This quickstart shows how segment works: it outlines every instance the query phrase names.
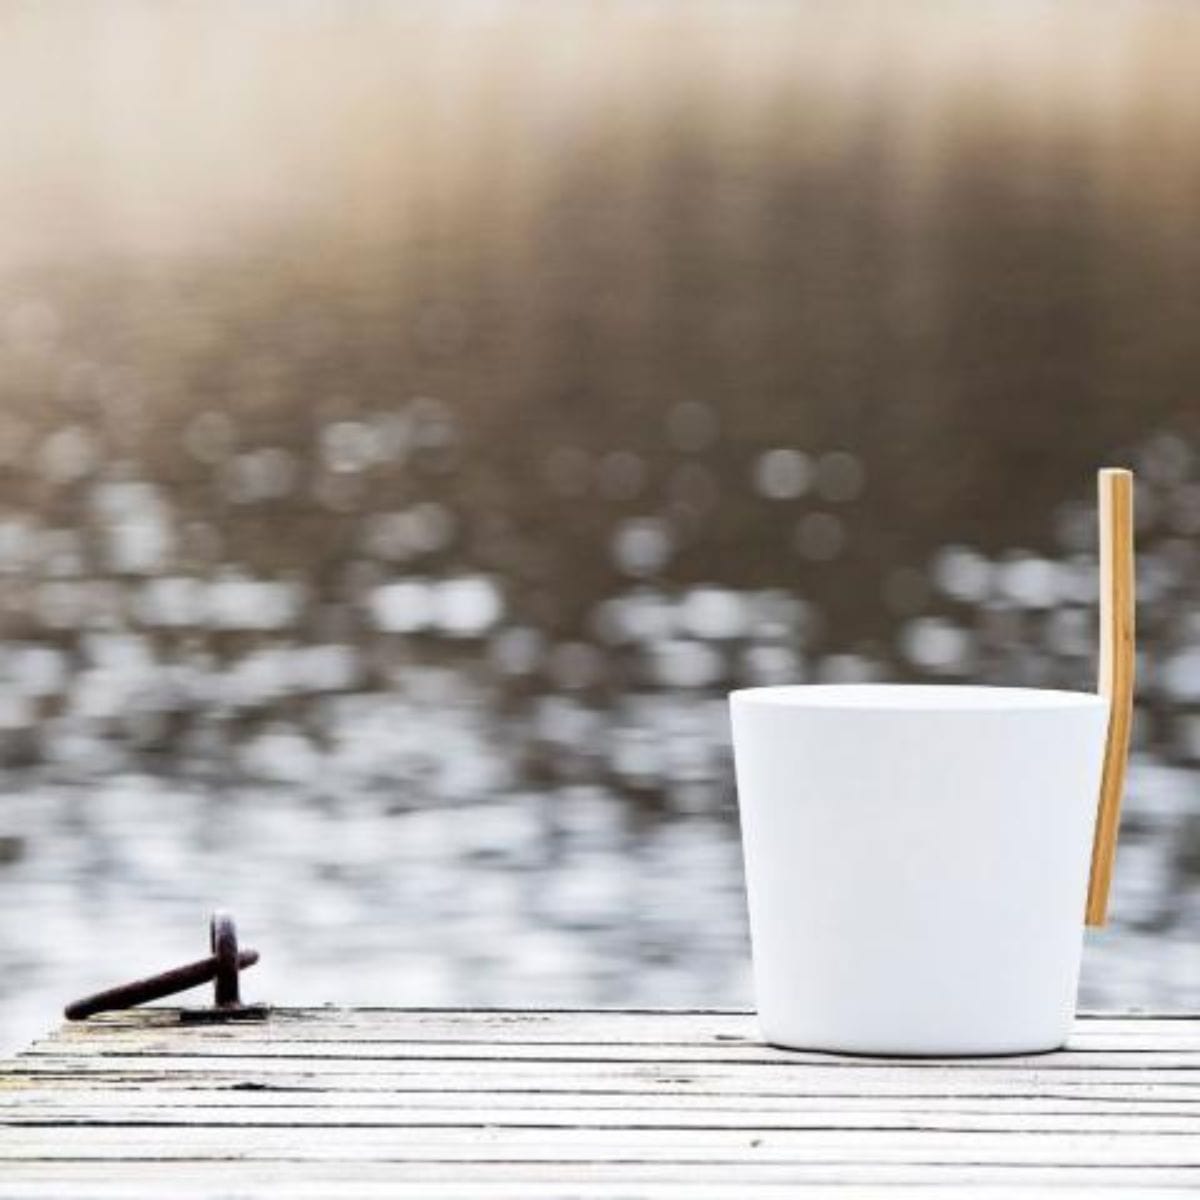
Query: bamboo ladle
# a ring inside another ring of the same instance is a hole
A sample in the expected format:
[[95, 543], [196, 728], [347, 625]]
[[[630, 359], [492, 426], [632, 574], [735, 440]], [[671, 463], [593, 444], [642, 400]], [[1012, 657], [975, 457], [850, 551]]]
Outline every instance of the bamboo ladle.
[[1105, 926], [1115, 856], [1132, 721], [1135, 662], [1135, 584], [1133, 530], [1133, 473], [1126, 469], [1106, 468], [1099, 472], [1100, 646], [1098, 692], [1109, 700], [1110, 706], [1085, 915], [1087, 926]]

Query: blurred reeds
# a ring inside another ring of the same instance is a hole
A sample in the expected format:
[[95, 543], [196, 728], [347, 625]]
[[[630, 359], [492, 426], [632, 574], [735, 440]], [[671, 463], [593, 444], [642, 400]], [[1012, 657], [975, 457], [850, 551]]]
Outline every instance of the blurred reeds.
[[[0, 388], [0, 502], [70, 523], [81, 494], [39, 470], [38, 448], [52, 429], [79, 423], [98, 441], [97, 459], [163, 481], [184, 510], [215, 512], [208, 471], [181, 445], [180, 428], [199, 411], [232, 414], [238, 445], [302, 443], [331, 423], [427, 395], [452, 404], [462, 435], [440, 475], [383, 474], [360, 496], [348, 482], [342, 507], [367, 508], [452, 490], [458, 506], [485, 519], [531, 587], [567, 593], [547, 608], [568, 628], [615, 570], [599, 547], [616, 513], [664, 510], [680, 529], [679, 576], [777, 585], [804, 567], [781, 562], [746, 477], [754, 455], [771, 445], [850, 450], [870, 472], [862, 522], [835, 575], [840, 615], [850, 629], [871, 630], [881, 569], [920, 558], [948, 538], [993, 548], [1046, 541], [1051, 507], [1087, 484], [1092, 468], [1158, 428], [1200, 434], [1200, 122], [1200, 10], [1186, 3], [681, 4], [13, 5], [0, 14]], [[262, 570], [334, 571], [348, 556], [330, 505], [290, 499], [231, 520], [227, 555]], [[559, 504], [533, 483], [558, 448], [631, 452], [649, 466], [651, 485], [633, 502]], [[682, 404], [711, 413], [713, 437], [683, 450], [664, 426]]]

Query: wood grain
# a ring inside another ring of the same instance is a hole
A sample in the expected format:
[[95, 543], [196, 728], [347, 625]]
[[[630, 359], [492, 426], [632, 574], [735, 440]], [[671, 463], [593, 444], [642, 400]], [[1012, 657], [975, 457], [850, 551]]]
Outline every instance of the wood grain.
[[117, 1014], [62, 1029], [0, 1068], [0, 1192], [6, 1197], [292, 1196], [513, 1198], [779, 1196], [800, 1185], [832, 1196], [877, 1189], [891, 1198], [932, 1187], [1057, 1190], [1059, 1195], [1136, 1188], [1140, 1196], [1200, 1188], [1200, 1016], [1084, 1017], [1064, 1052], [1012, 1059], [900, 1060], [794, 1053], [761, 1045], [751, 1015], [739, 1012], [282, 1010], [263, 1026], [181, 1027], [172, 1009]]

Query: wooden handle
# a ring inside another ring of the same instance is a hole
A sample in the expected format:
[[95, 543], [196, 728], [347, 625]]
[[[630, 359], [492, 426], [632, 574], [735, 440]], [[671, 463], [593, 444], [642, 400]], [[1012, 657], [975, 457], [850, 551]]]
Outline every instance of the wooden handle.
[[1106, 468], [1099, 473], [1100, 646], [1098, 691], [1111, 701], [1086, 908], [1086, 925], [1105, 926], [1115, 856], [1132, 721], [1135, 662], [1135, 592], [1132, 471]]

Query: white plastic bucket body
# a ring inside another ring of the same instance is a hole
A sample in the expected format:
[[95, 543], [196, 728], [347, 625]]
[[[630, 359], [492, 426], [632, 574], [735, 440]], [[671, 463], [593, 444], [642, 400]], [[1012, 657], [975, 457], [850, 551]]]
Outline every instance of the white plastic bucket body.
[[869, 1054], [952, 1055], [1034, 1052], [1062, 1046], [1074, 1018], [1086, 890], [1108, 712], [1107, 700], [1092, 694], [1030, 689], [907, 685], [761, 687], [732, 693], [731, 706], [758, 1012], [766, 1040], [787, 1047]]

